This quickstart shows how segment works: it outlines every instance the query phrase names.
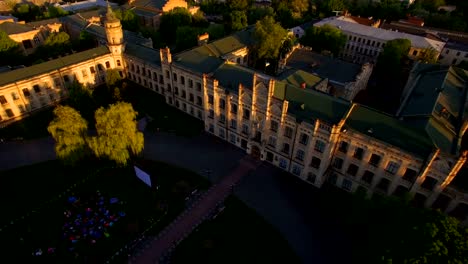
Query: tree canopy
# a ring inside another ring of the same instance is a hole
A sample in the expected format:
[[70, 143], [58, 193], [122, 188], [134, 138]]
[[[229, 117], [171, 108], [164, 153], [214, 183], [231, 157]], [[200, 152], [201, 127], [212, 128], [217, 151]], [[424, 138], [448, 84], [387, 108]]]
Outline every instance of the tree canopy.
[[238, 31], [246, 27], [247, 27], [247, 15], [245, 11], [241, 11], [235, 10], [229, 14], [229, 25], [231, 30], [234, 31]]
[[257, 22], [254, 33], [255, 44], [254, 46], [258, 59], [278, 59], [280, 49], [286, 39], [287, 35], [287, 31], [278, 24], [272, 17], [268, 16]]
[[45, 40], [42, 46], [38, 47], [35, 53], [35, 56], [42, 59], [44, 58], [55, 57], [71, 51], [72, 45], [70, 40], [70, 36], [65, 32], [60, 32], [56, 33], [51, 33]]
[[382, 52], [380, 53], [377, 64], [377, 67], [384, 69], [390, 73], [394, 73], [396, 71], [400, 71], [404, 60], [407, 58], [409, 51], [411, 47], [411, 42], [407, 39], [394, 39], [386, 43], [384, 48]]
[[328, 51], [337, 56], [346, 43], [346, 37], [341, 30], [335, 27], [328, 25], [324, 25], [320, 27], [313, 26], [307, 29], [305, 36], [300, 40], [303, 45], [311, 46], [315, 51], [319, 52]]
[[160, 30], [161, 34], [165, 37], [168, 42], [173, 43], [175, 42], [177, 29], [179, 27], [190, 26], [192, 22], [192, 17], [188, 10], [184, 8], [177, 7], [168, 12], [164, 13], [161, 17], [160, 24]]
[[87, 123], [75, 109], [67, 106], [59, 106], [54, 109], [54, 118], [47, 128], [49, 132], [55, 140], [55, 150], [58, 158], [59, 158], [68, 164], [74, 164], [86, 155], [87, 151], [87, 147], [85, 138], [87, 131]]
[[114, 12], [116, 17], [120, 20], [122, 24], [122, 28], [131, 31], [138, 32], [139, 28], [139, 25], [138, 18], [133, 10], [128, 9], [123, 11], [119, 9]]
[[0, 64], [1, 66], [12, 65], [16, 65], [21, 64], [23, 57], [22, 51], [18, 43], [11, 39], [6, 32], [2, 31], [0, 31]]
[[5, 52], [10, 51], [19, 47], [19, 44], [10, 38], [6, 32], [0, 30], [0, 52]]
[[143, 134], [137, 130], [137, 123], [136, 121], [137, 113], [133, 108], [131, 104], [124, 102], [119, 102], [115, 104], [111, 104], [107, 109], [102, 107], [97, 110], [95, 114], [97, 135], [88, 139], [88, 143], [90, 148], [97, 157], [110, 159], [121, 165], [126, 165], [132, 154], [134, 155], [138, 154], [143, 150], [144, 144]]

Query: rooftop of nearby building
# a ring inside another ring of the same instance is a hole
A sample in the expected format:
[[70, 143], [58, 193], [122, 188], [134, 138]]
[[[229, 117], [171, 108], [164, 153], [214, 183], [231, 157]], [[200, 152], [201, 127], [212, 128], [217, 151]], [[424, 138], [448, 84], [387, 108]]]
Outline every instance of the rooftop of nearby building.
[[0, 30], [5, 32], [9, 35], [19, 34], [32, 31], [35, 29], [25, 24], [14, 23], [12, 22], [5, 22], [0, 24]]
[[164, 6], [168, 1], [169, 0], [137, 0], [133, 1], [130, 1], [129, 5], [133, 6], [149, 8], [162, 10], [162, 9]]
[[[468, 72], [457, 67], [426, 64], [418, 64], [414, 66], [411, 74], [415, 76], [416, 80], [409, 84], [412, 88], [400, 110], [398, 115], [414, 125], [425, 129], [437, 147], [448, 153], [455, 153], [458, 151], [457, 126], [460, 118], [465, 119], [468, 115], [468, 109], [466, 108], [467, 94]], [[443, 108], [446, 113], [450, 114], [450, 118], [442, 118], [433, 114], [437, 111], [437, 105]]]
[[451, 41], [446, 43], [445, 48], [449, 49], [453, 49], [455, 50], [468, 52], [468, 43], [464, 44], [466, 43], [451, 42]]
[[315, 74], [323, 78], [328, 78], [330, 81], [335, 82], [343, 83], [355, 81], [357, 76], [361, 71], [361, 67], [360, 65], [347, 62], [327, 56], [321, 55], [306, 49], [296, 49], [291, 55], [287, 61], [286, 67], [298, 69]]
[[125, 53], [129, 55], [140, 59], [145, 61], [145, 63], [152, 64], [160, 67], [161, 63], [159, 50], [155, 50], [155, 49], [140, 45], [132, 43], [127, 43], [125, 49]]
[[317, 84], [321, 82], [323, 79], [318, 76], [312, 74], [298, 69], [289, 69], [281, 74], [279, 77], [280, 80], [291, 85], [303, 88], [304, 89], [309, 89], [313, 87]]
[[239, 92], [238, 91], [239, 84], [241, 84], [245, 87], [249, 87], [249, 88], [253, 86], [253, 77], [256, 71], [235, 64], [225, 63], [213, 72], [212, 78], [215, 78], [223, 88], [227, 89], [235, 93]]
[[369, 37], [386, 41], [402, 38], [407, 39], [411, 41], [413, 47], [420, 48], [426, 48], [431, 47], [440, 52], [442, 49], [445, 43], [440, 41], [433, 40], [419, 36], [414, 35], [405, 33], [382, 29], [383, 28], [376, 28], [363, 25], [346, 21], [341, 17], [334, 17], [332, 18], [328, 18], [314, 24], [316, 26], [321, 26], [327, 24], [334, 26], [344, 31], [351, 32], [358, 35]]
[[433, 150], [433, 145], [430, 138], [428, 136], [423, 130], [414, 128], [390, 115], [378, 111], [361, 105], [355, 105], [347, 119], [345, 124], [345, 128], [354, 130], [361, 133], [405, 150], [411, 153], [425, 157]]
[[63, 57], [45, 62], [28, 67], [14, 70], [2, 73], [0, 73], [0, 86], [1, 86], [18, 81], [23, 80], [59, 69], [95, 58], [110, 53], [109, 49], [105, 46], [101, 46], [96, 48], [95, 48]]
[[275, 81], [274, 96], [281, 100], [289, 100], [289, 105], [288, 112], [295, 116], [298, 121], [305, 121], [313, 123], [317, 118], [331, 124], [337, 124], [345, 115], [350, 105], [347, 101], [332, 97], [324, 93], [311, 89], [303, 89], [297, 86], [295, 86], [283, 81]]

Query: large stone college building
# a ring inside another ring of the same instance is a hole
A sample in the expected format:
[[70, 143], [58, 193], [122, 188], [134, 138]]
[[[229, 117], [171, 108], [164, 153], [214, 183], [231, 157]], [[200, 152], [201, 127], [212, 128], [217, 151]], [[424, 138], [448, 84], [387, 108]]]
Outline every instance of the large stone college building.
[[4, 125], [40, 109], [54, 104], [67, 96], [67, 84], [75, 80], [93, 86], [105, 81], [106, 69], [117, 69], [127, 78], [165, 97], [167, 103], [203, 121], [206, 131], [243, 149], [248, 153], [289, 172], [315, 186], [320, 187], [327, 181], [348, 191], [364, 191], [368, 194], [400, 195], [411, 193], [416, 202], [428, 207], [438, 204], [446, 212], [454, 212], [467, 221], [468, 195], [451, 184], [467, 160], [467, 153], [459, 150], [461, 136], [467, 128], [467, 72], [454, 67], [422, 66], [414, 70], [405, 91], [398, 118], [358, 104], [323, 93], [323, 83], [313, 75], [302, 70], [290, 71], [287, 75], [276, 78], [247, 68], [249, 47], [252, 43], [252, 29], [244, 30], [219, 40], [202, 44], [196, 48], [173, 55], [168, 48], [158, 51], [147, 47], [124, 43], [120, 21], [108, 11], [106, 25], [107, 45], [71, 55], [26, 68], [0, 73], [0, 122]]

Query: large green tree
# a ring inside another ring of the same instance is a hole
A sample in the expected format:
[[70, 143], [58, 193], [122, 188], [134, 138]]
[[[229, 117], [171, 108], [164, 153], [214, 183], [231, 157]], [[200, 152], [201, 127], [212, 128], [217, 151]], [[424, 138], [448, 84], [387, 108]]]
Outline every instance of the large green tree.
[[247, 27], [247, 16], [245, 11], [240, 11], [234, 10], [236, 11], [232, 11], [229, 15], [229, 26], [232, 31], [238, 31], [246, 27]]
[[87, 127], [87, 123], [75, 109], [67, 106], [59, 106], [54, 109], [54, 118], [47, 128], [49, 132], [55, 140], [55, 149], [57, 157], [64, 161], [65, 163], [73, 165], [74, 164], [86, 155], [87, 151], [86, 139]]
[[48, 36], [45, 40], [42, 46], [39, 46], [34, 54], [37, 59], [46, 59], [50, 57], [55, 57], [59, 55], [63, 55], [68, 52], [71, 52], [72, 44], [70, 40], [70, 36], [65, 32], [59, 32], [57, 33], [53, 33]]
[[114, 88], [119, 85], [121, 84], [122, 78], [119, 71], [116, 69], [108, 69], [107, 71], [106, 69], [106, 74], [105, 78], [106, 84], [109, 88]]
[[400, 72], [405, 59], [407, 59], [409, 51], [411, 47], [411, 42], [407, 39], [394, 39], [386, 43], [384, 48], [378, 58], [377, 67], [386, 71], [390, 73]]
[[178, 27], [176, 33], [176, 49], [179, 51], [185, 50], [193, 47], [197, 45], [197, 37], [201, 31], [197, 28], [188, 26], [184, 26], [182, 27]]
[[275, 15], [273, 8], [268, 6], [269, 7], [253, 7], [249, 10], [248, 15], [248, 22], [249, 24], [253, 24], [257, 21], [262, 19], [267, 16], [269, 16], [274, 17]]
[[90, 148], [97, 157], [104, 158], [114, 161], [120, 165], [126, 165], [132, 154], [134, 155], [138, 154], [143, 150], [144, 144], [143, 134], [137, 130], [137, 123], [136, 121], [137, 113], [133, 108], [131, 104], [123, 102], [118, 102], [117, 104], [112, 104], [106, 109], [102, 107], [97, 110], [95, 114], [97, 135], [88, 139], [88, 143]]
[[161, 17], [160, 26], [159, 30], [164, 38], [170, 43], [174, 43], [176, 39], [176, 33], [178, 27], [186, 26], [190, 26], [192, 22], [192, 17], [188, 10], [184, 8], [177, 7], [170, 11], [165, 13]]
[[121, 21], [123, 29], [125, 29], [131, 31], [138, 32], [139, 28], [139, 25], [138, 18], [134, 11], [129, 9], [123, 11], [119, 9], [114, 12], [116, 17]]
[[272, 17], [268, 16], [257, 22], [255, 27], [254, 36], [255, 41], [254, 48], [258, 59], [278, 59], [280, 49], [287, 37], [287, 31], [278, 24]]
[[320, 27], [311, 27], [307, 29], [305, 36], [300, 40], [303, 45], [311, 46], [315, 51], [319, 52], [328, 51], [337, 56], [346, 43], [346, 37], [341, 30], [335, 27], [328, 25], [324, 25]]
[[0, 64], [1, 66], [12, 65], [16, 65], [21, 64], [23, 57], [23, 55], [20, 47], [18, 43], [11, 39], [6, 32], [2, 31], [0, 31]]

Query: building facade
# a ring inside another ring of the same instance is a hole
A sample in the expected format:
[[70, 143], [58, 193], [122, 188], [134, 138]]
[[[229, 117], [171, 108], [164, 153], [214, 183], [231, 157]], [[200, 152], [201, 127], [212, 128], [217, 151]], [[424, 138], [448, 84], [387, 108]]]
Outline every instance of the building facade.
[[[306, 81], [291, 81], [305, 75], [301, 73], [289, 80], [272, 77], [245, 67], [252, 31], [248, 29], [219, 40], [173, 55], [168, 48], [159, 50], [133, 44], [123, 44], [120, 23], [113, 15], [108, 15], [106, 26], [108, 45], [82, 53], [78, 53], [63, 58], [61, 64], [57, 61], [50, 61], [25, 71], [16, 70], [0, 76], [0, 96], [2, 124], [18, 119], [27, 113], [52, 104], [66, 97], [66, 84], [75, 79], [93, 86], [103, 80], [105, 69], [119, 69], [129, 79], [165, 97], [167, 103], [204, 122], [206, 131], [239, 147], [247, 153], [276, 166], [319, 188], [327, 181], [348, 191], [360, 191], [368, 194], [399, 195], [411, 194], [418, 203], [428, 207], [449, 190], [452, 181], [466, 162], [467, 153], [448, 152], [433, 143], [431, 136], [396, 118], [361, 105], [330, 96], [314, 88]], [[444, 209], [448, 212], [468, 205], [467, 195], [454, 194]], [[37, 104], [37, 109], [30, 104]]]
[[341, 17], [331, 17], [316, 23], [313, 25], [319, 27], [326, 24], [338, 28], [346, 35], [347, 39], [345, 46], [340, 55], [343, 59], [357, 63], [364, 63], [368, 62], [372, 63], [376, 63], [378, 56], [383, 50], [387, 41], [395, 39], [408, 39], [411, 43], [411, 47], [409, 53], [409, 57], [415, 59], [428, 49], [433, 49], [437, 57], [439, 56], [445, 44], [444, 42], [410, 34], [382, 29], [351, 22], [345, 18]]

